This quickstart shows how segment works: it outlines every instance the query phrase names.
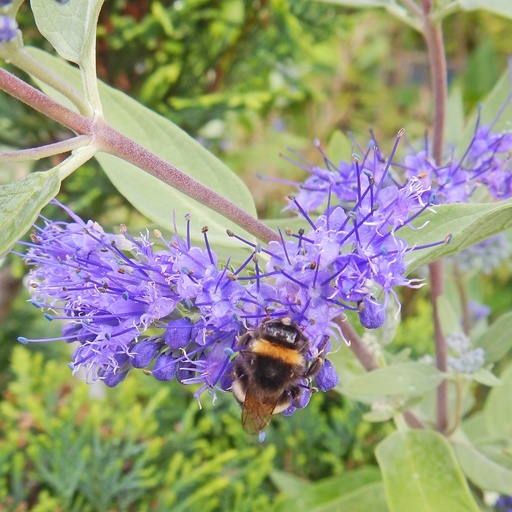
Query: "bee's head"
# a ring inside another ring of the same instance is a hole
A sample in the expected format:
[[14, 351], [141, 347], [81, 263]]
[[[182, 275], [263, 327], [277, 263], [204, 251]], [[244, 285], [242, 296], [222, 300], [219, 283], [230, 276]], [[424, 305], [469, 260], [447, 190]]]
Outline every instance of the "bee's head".
[[278, 319], [269, 319], [263, 322], [260, 326], [260, 330], [261, 336], [270, 341], [276, 343], [300, 350], [307, 344], [307, 340], [302, 331], [296, 324], [292, 322], [290, 318], [285, 317]]

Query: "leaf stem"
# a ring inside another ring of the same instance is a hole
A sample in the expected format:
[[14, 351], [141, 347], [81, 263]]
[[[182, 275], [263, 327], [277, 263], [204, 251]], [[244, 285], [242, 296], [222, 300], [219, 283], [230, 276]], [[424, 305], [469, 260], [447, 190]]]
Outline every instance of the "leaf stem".
[[455, 413], [454, 424], [447, 430], [446, 435], [450, 435], [458, 429], [460, 425], [463, 413], [464, 397], [464, 391], [463, 380], [460, 374], [455, 375], [455, 386], [456, 396]]
[[395, 413], [393, 416], [393, 420], [395, 424], [395, 426], [398, 432], [405, 433], [409, 430], [409, 428], [404, 416], [402, 413]]
[[10, 162], [32, 160], [37, 160], [71, 151], [78, 148], [86, 145], [91, 141], [91, 137], [87, 135], [78, 135], [78, 136], [54, 143], [38, 147], [13, 151], [0, 152], [0, 162]]
[[4, 69], [0, 68], [0, 88], [6, 92], [52, 119], [60, 123], [78, 134], [88, 135], [92, 137], [92, 143], [99, 149], [123, 159], [137, 166], [195, 200], [219, 213], [264, 242], [280, 239], [278, 234], [236, 205], [159, 157], [134, 141], [123, 135], [112, 127], [100, 116], [90, 118], [72, 111], [56, 102], [44, 94]]
[[412, 0], [401, 0], [401, 4], [402, 2], [406, 8], [409, 8], [412, 13], [418, 17], [421, 18], [422, 14], [422, 11], [420, 7]]

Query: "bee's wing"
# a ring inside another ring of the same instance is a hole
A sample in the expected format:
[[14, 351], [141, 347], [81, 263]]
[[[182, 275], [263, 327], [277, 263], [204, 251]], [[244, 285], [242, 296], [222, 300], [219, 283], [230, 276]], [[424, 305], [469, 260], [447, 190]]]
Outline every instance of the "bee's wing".
[[266, 397], [266, 400], [262, 400], [255, 392], [249, 389], [246, 394], [244, 402], [242, 406], [242, 425], [244, 430], [248, 433], [258, 433], [264, 430], [269, 423], [272, 415], [279, 401], [279, 394], [275, 397]]

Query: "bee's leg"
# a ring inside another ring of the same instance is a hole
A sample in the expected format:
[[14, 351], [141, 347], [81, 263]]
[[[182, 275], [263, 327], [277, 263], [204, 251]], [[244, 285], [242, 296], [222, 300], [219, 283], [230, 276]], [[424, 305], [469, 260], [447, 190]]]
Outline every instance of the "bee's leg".
[[298, 385], [294, 385], [296, 386], [292, 386], [289, 390], [289, 394], [291, 398], [291, 402], [294, 403], [299, 399], [302, 393], [302, 388]]
[[319, 347], [319, 351], [317, 356], [312, 360], [305, 375], [305, 379], [311, 379], [319, 372], [323, 365], [325, 361], [325, 348], [329, 340], [329, 336], [325, 336], [323, 341]]
[[246, 332], [246, 333], [242, 335], [237, 337], [236, 346], [239, 347], [244, 347], [248, 345], [254, 338], [252, 332]]

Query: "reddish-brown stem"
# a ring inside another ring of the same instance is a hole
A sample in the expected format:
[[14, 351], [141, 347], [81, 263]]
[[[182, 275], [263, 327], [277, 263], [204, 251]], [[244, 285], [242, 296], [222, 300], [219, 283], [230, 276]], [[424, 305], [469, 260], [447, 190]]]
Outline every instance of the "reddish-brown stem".
[[[433, 137], [432, 150], [432, 156], [437, 164], [441, 166], [443, 155], [443, 148], [447, 95], [447, 70], [443, 36], [440, 22], [434, 22], [431, 16], [432, 0], [421, 0], [423, 11], [423, 33], [428, 52], [434, 101]], [[435, 338], [436, 360], [437, 369], [442, 372], [446, 372], [447, 366], [447, 351], [446, 340], [441, 327], [439, 311], [439, 298], [444, 294], [444, 266], [442, 261], [437, 261], [429, 264], [429, 269], [431, 285], [431, 298], [433, 309], [433, 317]], [[448, 384], [445, 379], [437, 389], [437, 427], [440, 432], [446, 432], [448, 425]]]
[[91, 140], [91, 137], [84, 135], [79, 135], [65, 140], [38, 147], [12, 151], [0, 152], [0, 162], [5, 161], [12, 162], [17, 161], [38, 160], [47, 157], [68, 152], [83, 146]]
[[78, 134], [90, 134], [92, 129], [92, 119], [76, 113], [56, 102], [43, 93], [7, 71], [0, 67], [0, 88], [14, 97], [54, 120]]
[[111, 127], [102, 119], [94, 119], [86, 117], [70, 110], [56, 102], [44, 94], [0, 67], [0, 88], [23, 102], [78, 134], [86, 134], [92, 136], [93, 142], [99, 149], [119, 157], [135, 165], [185, 194], [191, 198], [219, 213], [264, 242], [279, 240], [279, 235], [232, 202], [202, 184]]
[[428, 50], [432, 82], [434, 101], [433, 137], [432, 148], [432, 155], [437, 164], [442, 164], [446, 108], [447, 98], [447, 72], [446, 61], [442, 29], [440, 23], [433, 23], [429, 16], [425, 16], [424, 35]]
[[[447, 349], [446, 340], [441, 326], [439, 304], [439, 299], [444, 293], [444, 264], [443, 260], [437, 260], [429, 265], [431, 293], [430, 292], [433, 309], [433, 317], [436, 355], [436, 366], [439, 371], [446, 372], [447, 368]], [[448, 383], [444, 379], [437, 390], [437, 427], [440, 432], [446, 432], [448, 425]]]

